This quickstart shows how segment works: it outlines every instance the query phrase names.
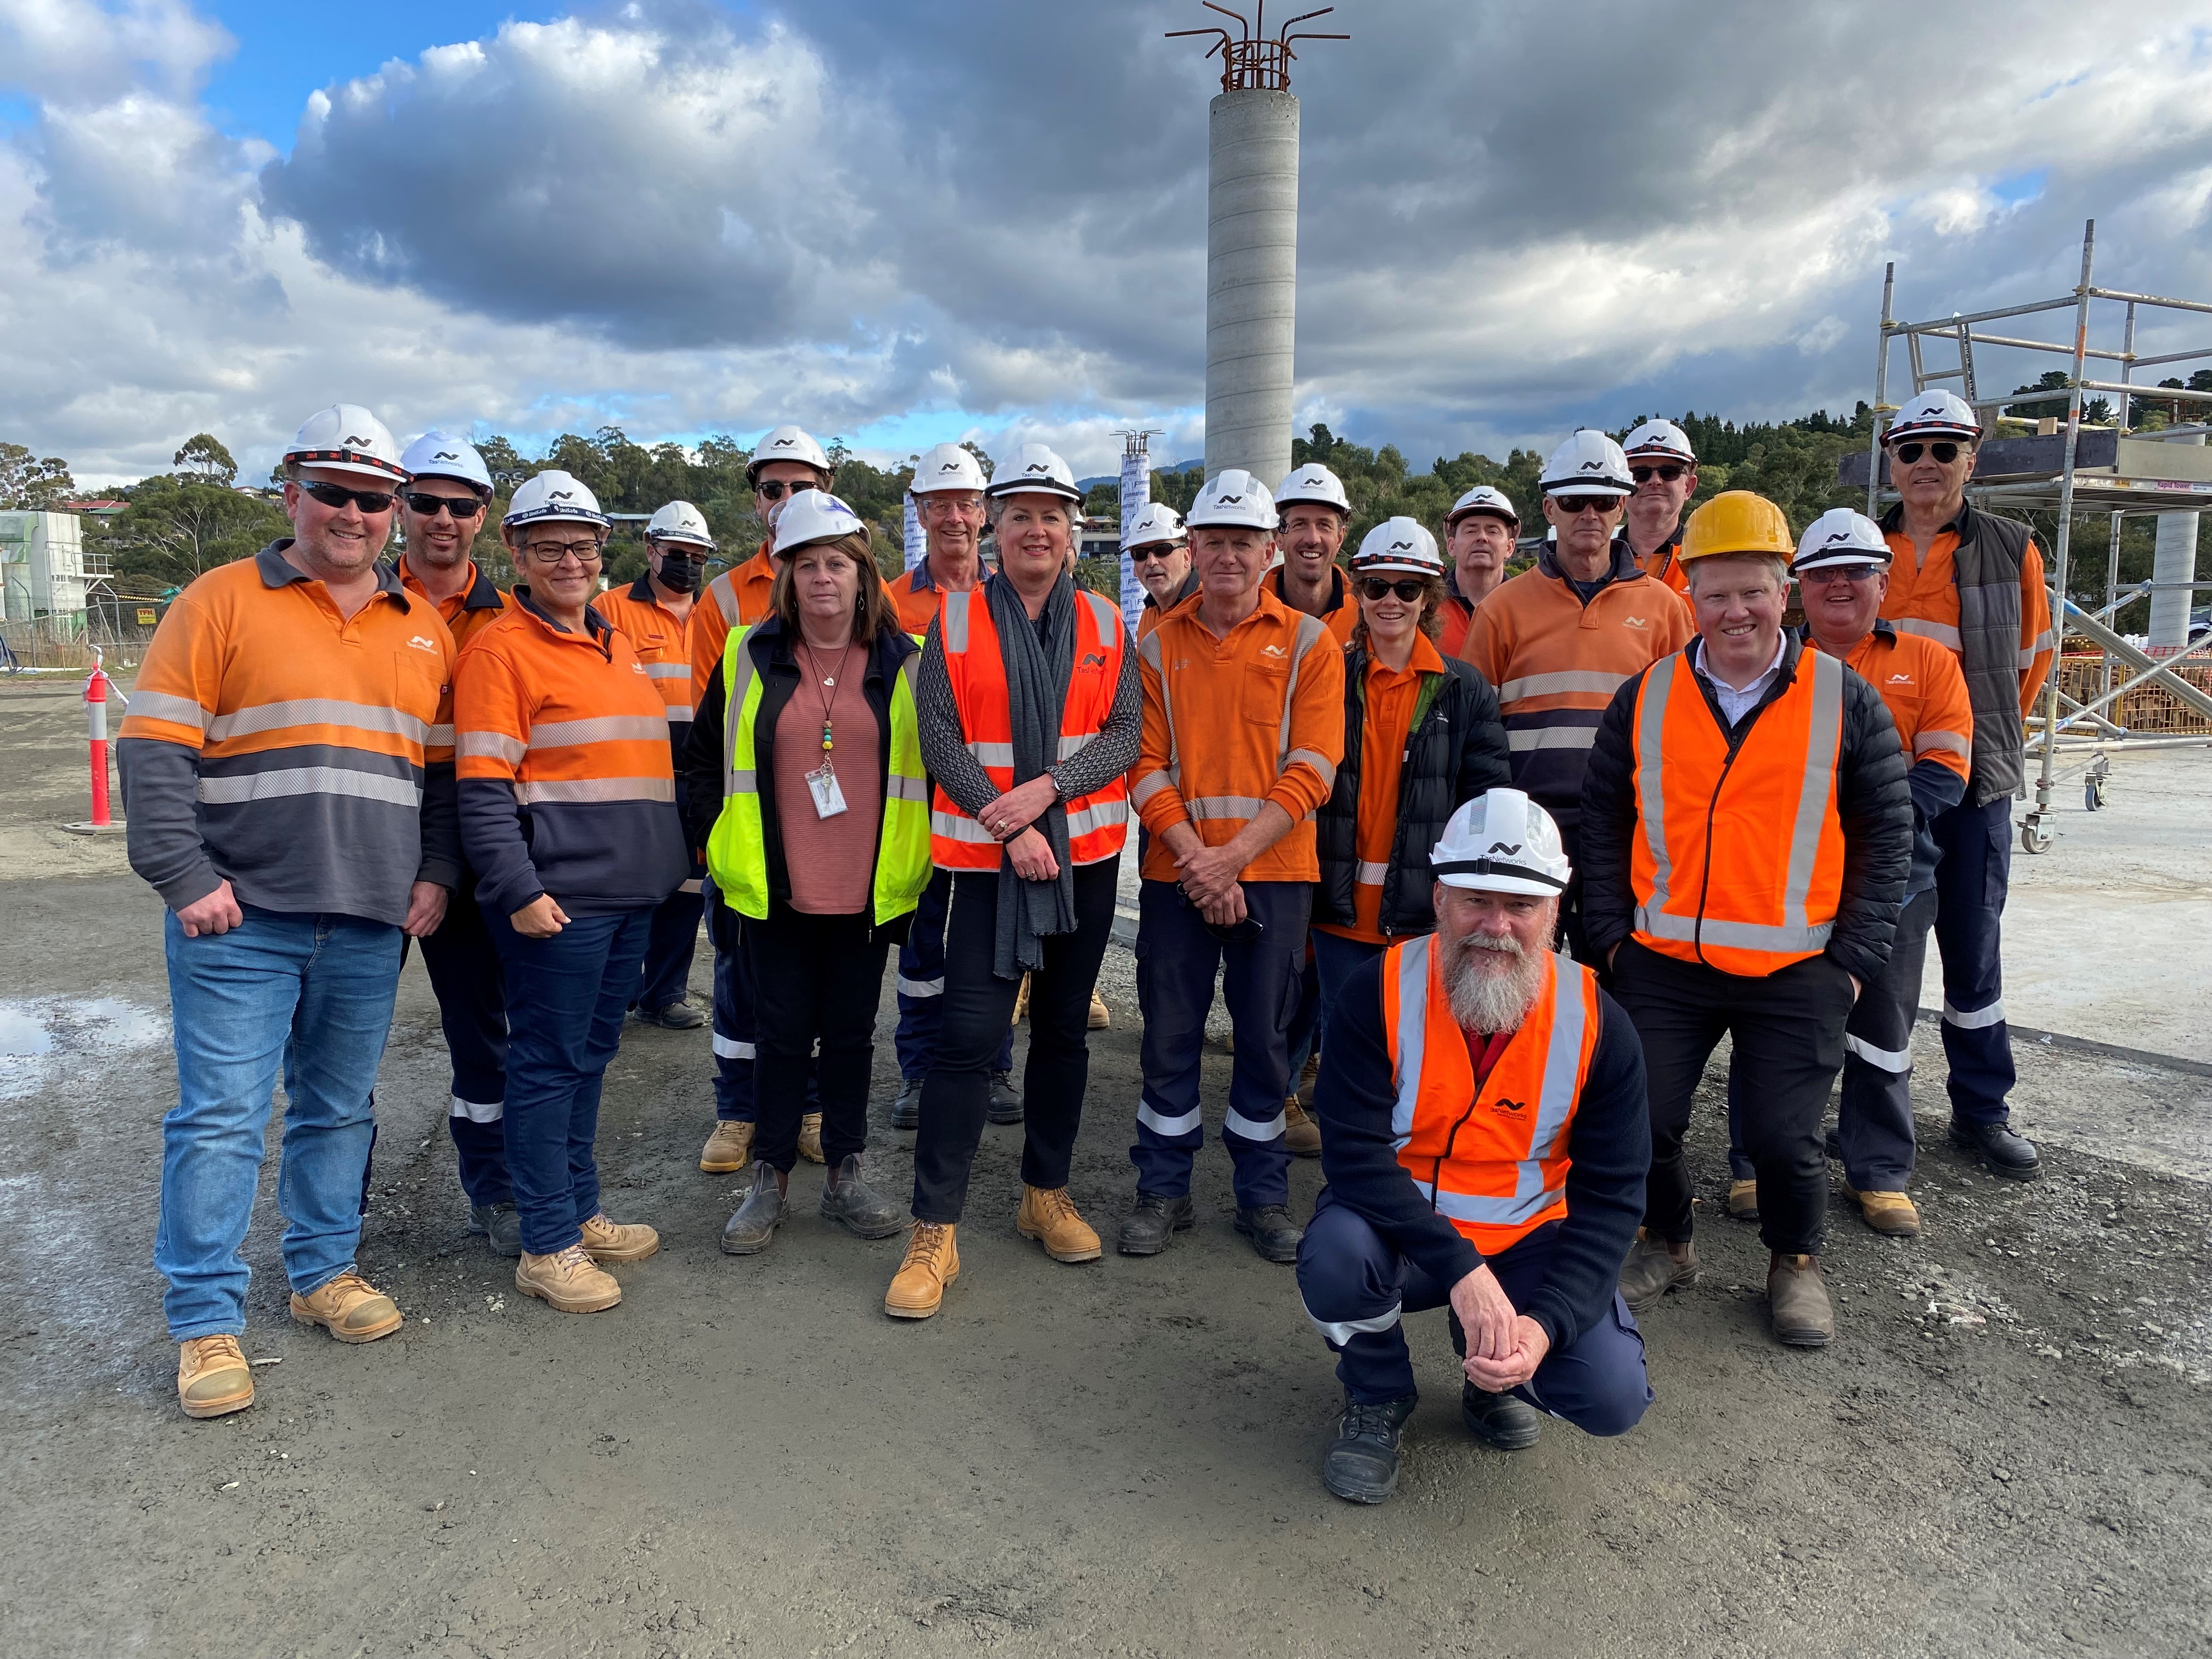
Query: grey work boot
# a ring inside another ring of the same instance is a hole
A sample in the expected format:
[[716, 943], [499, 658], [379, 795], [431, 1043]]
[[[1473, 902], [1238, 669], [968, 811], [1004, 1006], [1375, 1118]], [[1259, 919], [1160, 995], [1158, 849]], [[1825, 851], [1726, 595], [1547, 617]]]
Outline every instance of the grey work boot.
[[902, 1231], [914, 1224], [911, 1215], [872, 1189], [862, 1177], [859, 1155], [848, 1155], [842, 1160], [824, 1187], [818, 1208], [822, 1217], [863, 1239], [878, 1239]]
[[1683, 1254], [1677, 1258], [1667, 1243], [1639, 1236], [1631, 1249], [1620, 1273], [1619, 1291], [1632, 1313], [1641, 1317], [1653, 1310], [1668, 1291], [1695, 1284], [1700, 1272], [1693, 1245], [1686, 1243], [1680, 1247]]
[[1189, 1230], [1195, 1223], [1190, 1196], [1170, 1197], [1139, 1192], [1134, 1209], [1122, 1219], [1117, 1245], [1120, 1253], [1133, 1255], [1152, 1255], [1166, 1249], [1174, 1232]]
[[493, 1255], [517, 1260], [521, 1253], [520, 1220], [515, 1204], [510, 1200], [483, 1206], [471, 1206], [469, 1231], [485, 1237]]
[[1778, 1341], [1789, 1346], [1825, 1347], [1834, 1336], [1834, 1318], [1817, 1255], [1771, 1254], [1767, 1282], [1772, 1332]]
[[761, 1160], [751, 1166], [751, 1186], [723, 1230], [720, 1247], [724, 1254], [750, 1255], [765, 1250], [772, 1241], [776, 1228], [786, 1218], [787, 1211], [783, 1177], [769, 1164]]

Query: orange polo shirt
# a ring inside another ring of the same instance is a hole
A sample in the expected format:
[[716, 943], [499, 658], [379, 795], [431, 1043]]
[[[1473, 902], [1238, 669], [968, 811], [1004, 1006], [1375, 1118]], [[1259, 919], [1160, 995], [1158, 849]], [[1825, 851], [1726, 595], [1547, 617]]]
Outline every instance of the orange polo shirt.
[[1844, 656], [1843, 662], [1874, 686], [1888, 708], [1911, 764], [1929, 759], [1956, 773], [1962, 781], [1970, 777], [1973, 721], [1967, 689], [1955, 654], [1931, 639], [1896, 631], [1880, 623]]
[[691, 705], [695, 709], [704, 702], [708, 686], [718, 672], [727, 637], [733, 627], [748, 626], [766, 618], [776, 568], [770, 552], [772, 542], [764, 538], [753, 557], [709, 581], [695, 599], [688, 630], [691, 672]]
[[[502, 613], [509, 600], [471, 559], [468, 562], [465, 583], [457, 592], [432, 603], [452, 635], [456, 652], [466, 647], [482, 629]], [[395, 565], [399, 581], [407, 592], [428, 599], [427, 591], [403, 554]]]
[[680, 618], [669, 610], [652, 587], [649, 571], [626, 586], [611, 589], [592, 600], [592, 608], [626, 636], [665, 705], [671, 739], [679, 755], [693, 719], [692, 673], [689, 649], [688, 617]]
[[1370, 656], [1364, 680], [1359, 793], [1357, 804], [1355, 845], [1354, 921], [1350, 925], [1315, 923], [1316, 928], [1350, 939], [1380, 945], [1388, 943], [1380, 929], [1380, 908], [1397, 826], [1400, 787], [1406, 749], [1424, 675], [1445, 672], [1441, 654], [1425, 635], [1417, 634], [1407, 668], [1396, 671]]
[[[1911, 538], [1901, 530], [1889, 531], [1884, 536], [1893, 555], [1887, 593], [1881, 607], [1881, 619], [1911, 625], [1899, 630], [1923, 634], [1958, 652], [1960, 603], [1953, 556], [1960, 542], [1955, 528], [1947, 526], [1932, 540], [1925, 562], [1920, 560]], [[2055, 653], [2041, 553], [2032, 538], [2024, 548], [2021, 562], [2021, 705], [2023, 714], [2032, 711]]]
[[[1359, 617], [1358, 605], [1343, 568], [1332, 565], [1332, 586], [1329, 608], [1320, 616], [1340, 647], [1347, 641]], [[1284, 568], [1278, 564], [1262, 580], [1266, 591], [1293, 610], [1283, 592]]]
[[[946, 590], [936, 584], [926, 557], [914, 570], [894, 578], [887, 585], [896, 605], [902, 630], [920, 639], [925, 637], [931, 623], [937, 619]], [[978, 586], [988, 571], [979, 559], [975, 566]]]

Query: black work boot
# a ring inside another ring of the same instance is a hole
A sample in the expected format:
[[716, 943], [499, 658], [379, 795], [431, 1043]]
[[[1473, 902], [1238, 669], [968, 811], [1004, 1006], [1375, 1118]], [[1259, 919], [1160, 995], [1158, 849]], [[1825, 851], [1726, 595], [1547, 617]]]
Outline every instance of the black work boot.
[[1632, 1313], [1640, 1318], [1656, 1308], [1664, 1295], [1673, 1290], [1695, 1284], [1700, 1272], [1693, 1245], [1684, 1243], [1682, 1255], [1677, 1258], [1668, 1243], [1639, 1236], [1631, 1249], [1619, 1276], [1619, 1292]]
[[1965, 1124], [1954, 1118], [1949, 1124], [1950, 1138], [1955, 1145], [1975, 1152], [1989, 1172], [2009, 1178], [2026, 1181], [2037, 1180], [2041, 1173], [2039, 1151], [2035, 1144], [2002, 1124], [1976, 1126]]
[[1267, 1205], [1249, 1208], [1238, 1207], [1234, 1220], [1235, 1230], [1249, 1239], [1256, 1254], [1267, 1261], [1280, 1264], [1295, 1264], [1304, 1231], [1291, 1220], [1287, 1206]]
[[469, 1231], [485, 1237], [492, 1254], [511, 1259], [519, 1258], [521, 1253], [520, 1220], [515, 1204], [512, 1200], [471, 1207]]
[[1390, 1496], [1397, 1487], [1402, 1428], [1417, 1404], [1418, 1395], [1410, 1394], [1388, 1402], [1369, 1405], [1347, 1399], [1336, 1437], [1325, 1455], [1322, 1470], [1324, 1484], [1332, 1493], [1352, 1503], [1378, 1504]]
[[918, 1130], [922, 1086], [921, 1079], [903, 1079], [891, 1109], [889, 1126], [896, 1132]]
[[1193, 1204], [1188, 1195], [1172, 1197], [1139, 1192], [1133, 1210], [1121, 1222], [1117, 1247], [1121, 1253], [1134, 1255], [1155, 1255], [1166, 1249], [1174, 1232], [1189, 1230], [1194, 1224]]
[[1472, 1434], [1500, 1450], [1520, 1450], [1537, 1443], [1541, 1431], [1542, 1414], [1510, 1393], [1493, 1394], [1481, 1389], [1470, 1382], [1462, 1384], [1462, 1421]]
[[912, 1216], [870, 1188], [861, 1175], [860, 1156], [851, 1154], [843, 1158], [824, 1188], [819, 1205], [822, 1217], [863, 1239], [883, 1238], [904, 1231], [912, 1224]]
[[751, 1187], [724, 1228], [720, 1243], [722, 1253], [747, 1255], [765, 1250], [787, 1213], [783, 1176], [766, 1161], [757, 1161], [752, 1165]]
[[1023, 1097], [1014, 1085], [1011, 1071], [995, 1071], [991, 1073], [987, 1117], [989, 1123], [1000, 1125], [1018, 1124], [1025, 1121]]

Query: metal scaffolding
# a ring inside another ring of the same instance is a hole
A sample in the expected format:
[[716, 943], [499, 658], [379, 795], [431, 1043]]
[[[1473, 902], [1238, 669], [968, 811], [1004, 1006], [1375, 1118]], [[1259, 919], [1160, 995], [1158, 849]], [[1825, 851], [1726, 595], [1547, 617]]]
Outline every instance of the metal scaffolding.
[[[2081, 776], [2087, 806], [2102, 806], [2109, 754], [2118, 750], [2212, 745], [2212, 736], [2132, 733], [2112, 717], [2126, 694], [2155, 684], [2188, 708], [2212, 720], [2212, 696], [2174, 671], [2212, 654], [2212, 629], [2186, 641], [2175, 655], [2156, 659], [2124, 637], [2114, 625], [2121, 607], [2160, 591], [2212, 591], [2212, 580], [2148, 581], [2119, 586], [2118, 560], [2124, 518], [2212, 511], [2212, 449], [2166, 441], [2212, 431], [2212, 424], [2167, 427], [2145, 437], [2130, 434], [2130, 399], [2212, 406], [2212, 391], [2148, 386], [2132, 378], [2139, 369], [2212, 358], [2212, 347], [2143, 356], [2134, 350], [2139, 311], [2212, 313], [2212, 303], [2096, 287], [2094, 283], [2094, 220], [2085, 226], [2078, 286], [2057, 298], [1917, 323], [1894, 319], [1895, 263], [1886, 268], [1876, 368], [1874, 431], [1864, 462], [1869, 517], [1896, 494], [1888, 489], [1882, 439], [1897, 405], [1887, 401], [1891, 343], [1905, 342], [1915, 393], [1951, 381], [1976, 411], [1985, 434], [1966, 493], [1978, 506], [2055, 509], [2057, 518], [2049, 573], [2057, 647], [2039, 719], [2031, 717], [2027, 757], [2039, 763], [2034, 803], [2020, 828], [2022, 848], [2034, 854], [2050, 849], [2052, 791], [2063, 778]], [[1976, 381], [1976, 347], [2058, 355], [2070, 364], [2063, 389], [1985, 395]], [[2106, 604], [2093, 612], [2067, 598], [2075, 517], [2098, 509], [2109, 514]], [[2077, 698], [2062, 690], [2059, 672], [2069, 633], [2097, 645], [2104, 660], [2094, 696]], [[1989, 331], [2001, 319], [2071, 311], [2071, 341], [2043, 340]], [[2111, 428], [2083, 428], [2084, 392], [2114, 394], [2118, 404]], [[2064, 400], [2063, 417], [2027, 421], [2002, 414], [2003, 406]], [[2112, 318], [2120, 311], [2118, 349], [2090, 345], [2093, 321]], [[1954, 366], [1929, 368], [1923, 345], [1948, 341], [1957, 352]], [[2091, 378], [2093, 364], [2118, 363], [2118, 380]], [[1858, 456], [1847, 459], [1843, 482], [1856, 483]], [[2004, 436], [2005, 422], [2039, 428], [2019, 437]]]

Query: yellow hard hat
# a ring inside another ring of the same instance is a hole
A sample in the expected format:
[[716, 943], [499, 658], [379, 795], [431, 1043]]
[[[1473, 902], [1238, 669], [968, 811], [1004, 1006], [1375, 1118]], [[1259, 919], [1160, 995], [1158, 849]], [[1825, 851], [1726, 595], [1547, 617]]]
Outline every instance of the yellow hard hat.
[[1778, 506], [1753, 492], [1733, 489], [1717, 494], [1691, 514], [1686, 526], [1678, 556], [1685, 562], [1705, 556], [1729, 555], [1768, 555], [1789, 560], [1797, 550], [1785, 515]]

